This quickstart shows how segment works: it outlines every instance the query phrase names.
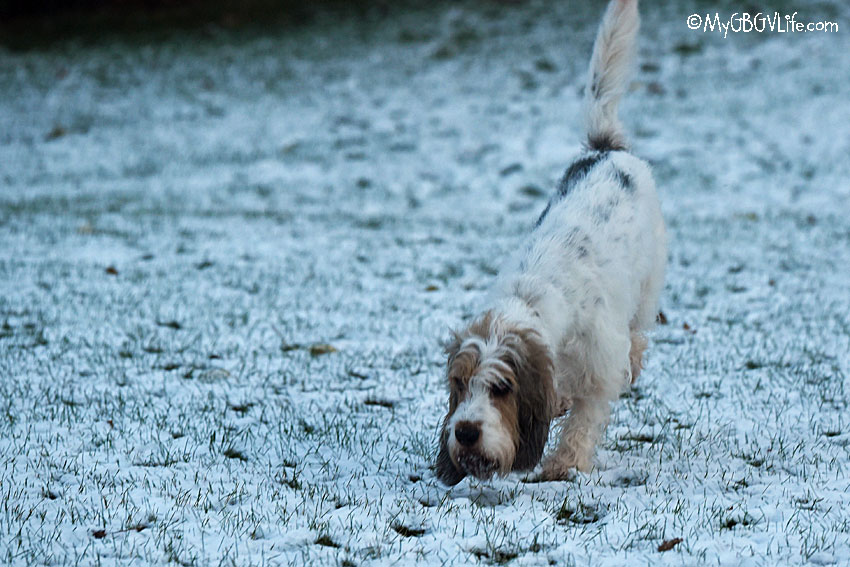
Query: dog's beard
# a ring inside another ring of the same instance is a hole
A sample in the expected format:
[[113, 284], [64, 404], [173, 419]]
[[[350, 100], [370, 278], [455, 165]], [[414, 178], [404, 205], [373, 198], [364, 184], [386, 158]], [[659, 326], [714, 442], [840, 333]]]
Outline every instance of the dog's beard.
[[462, 471], [481, 480], [489, 480], [499, 468], [495, 460], [486, 457], [475, 451], [461, 451], [456, 457], [457, 465]]
[[453, 448], [453, 459], [456, 467], [466, 474], [482, 480], [488, 480], [497, 474], [504, 475], [510, 471], [515, 457], [515, 443], [507, 432], [500, 429], [490, 431], [489, 436], [486, 429], [482, 434], [483, 438], [481, 444], [474, 447], [467, 448], [456, 444]]

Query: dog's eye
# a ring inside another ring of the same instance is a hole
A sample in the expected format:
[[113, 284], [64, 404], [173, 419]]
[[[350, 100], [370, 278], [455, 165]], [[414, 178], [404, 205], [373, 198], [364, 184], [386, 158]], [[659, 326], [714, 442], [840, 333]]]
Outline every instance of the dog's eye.
[[501, 397], [506, 395], [511, 392], [512, 389], [509, 383], [505, 382], [500, 382], [491, 386], [491, 392], [493, 396], [497, 397]]

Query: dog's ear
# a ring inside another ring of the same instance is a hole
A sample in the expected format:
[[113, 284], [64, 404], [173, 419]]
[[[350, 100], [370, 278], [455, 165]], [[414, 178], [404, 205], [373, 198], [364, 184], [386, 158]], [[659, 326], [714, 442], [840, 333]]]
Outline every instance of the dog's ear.
[[[458, 402], [456, 393], [449, 383], [449, 410], [448, 414], [444, 420], [441, 428], [438, 453], [435, 465], [436, 473], [437, 477], [445, 484], [451, 486], [455, 485], [461, 481], [466, 475], [457, 468], [451, 458], [448, 449], [448, 433], [446, 426], [450, 417], [457, 406]], [[447, 365], [447, 372], [450, 371], [461, 345], [461, 336], [456, 332], [452, 332], [452, 337], [449, 342], [445, 344], [445, 351], [448, 360]]]
[[440, 438], [439, 449], [435, 465], [437, 478], [449, 486], [453, 486], [460, 482], [466, 475], [455, 466], [449, 454], [447, 443], [448, 433], [444, 425], [441, 431]]
[[535, 333], [529, 331], [520, 333], [524, 349], [520, 349], [512, 363], [517, 383], [517, 415], [519, 434], [519, 442], [512, 470], [520, 471], [534, 468], [541, 459], [548, 436], [551, 420], [553, 416], [554, 395], [552, 363], [547, 350]]

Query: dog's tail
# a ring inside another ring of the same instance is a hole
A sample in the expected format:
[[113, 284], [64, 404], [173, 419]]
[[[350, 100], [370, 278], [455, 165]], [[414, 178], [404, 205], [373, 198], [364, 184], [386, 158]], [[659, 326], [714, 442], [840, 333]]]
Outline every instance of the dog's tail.
[[589, 75], [585, 98], [585, 115], [588, 148], [600, 151], [626, 149], [627, 145], [617, 111], [620, 100], [626, 89], [636, 48], [636, 38], [639, 26], [638, 0], [611, 0], [597, 34], [590, 63]]

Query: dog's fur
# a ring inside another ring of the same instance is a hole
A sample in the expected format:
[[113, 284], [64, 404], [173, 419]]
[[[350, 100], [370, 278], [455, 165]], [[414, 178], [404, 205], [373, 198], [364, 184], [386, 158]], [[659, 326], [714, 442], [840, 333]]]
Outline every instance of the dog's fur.
[[541, 479], [565, 479], [573, 469], [590, 470], [595, 447], [608, 421], [611, 402], [639, 376], [646, 342], [644, 332], [654, 324], [666, 261], [666, 234], [649, 165], [628, 153], [617, 110], [634, 54], [638, 23], [637, 0], [611, 0], [595, 41], [586, 93], [587, 150], [568, 169], [523, 247], [500, 273], [488, 309], [448, 344], [449, 409], [442, 428], [436, 468], [439, 479], [453, 485], [469, 474], [481, 479], [534, 468], [541, 458], [552, 420], [568, 411], [557, 450], [544, 461]]

